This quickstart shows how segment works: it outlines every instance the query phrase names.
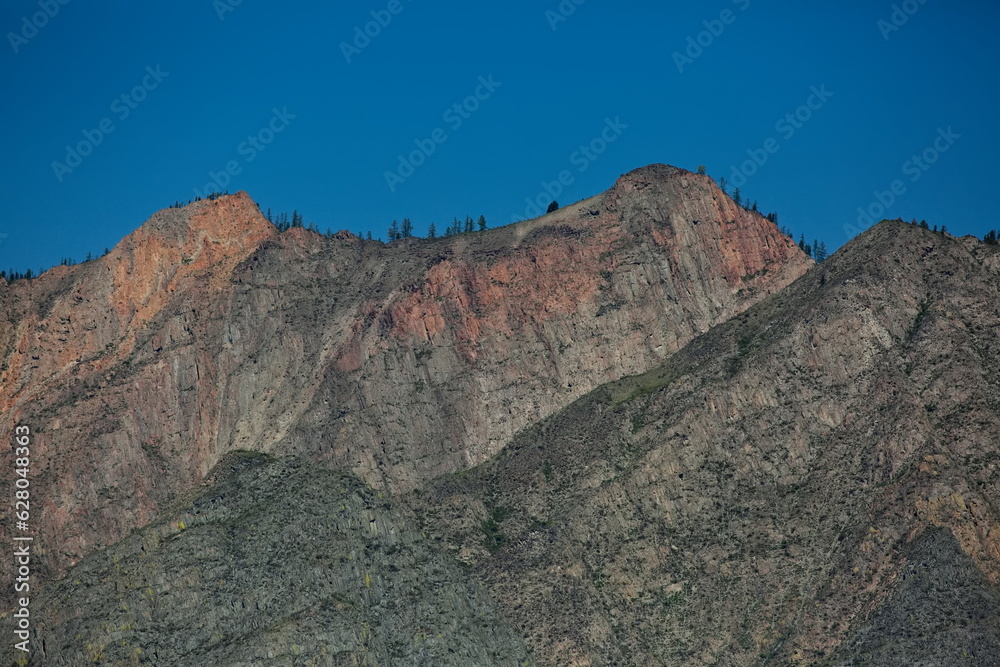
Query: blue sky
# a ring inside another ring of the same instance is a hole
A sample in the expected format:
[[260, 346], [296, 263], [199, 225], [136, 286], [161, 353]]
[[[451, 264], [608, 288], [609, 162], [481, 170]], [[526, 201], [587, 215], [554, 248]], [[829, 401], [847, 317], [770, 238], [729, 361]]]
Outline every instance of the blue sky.
[[[957, 234], [981, 234], [999, 226], [992, 214], [998, 140], [996, 35], [1000, 30], [1000, 6], [983, 1], [793, 3], [761, 0], [719, 0], [701, 3], [566, 1], [483, 3], [407, 0], [293, 4], [261, 0], [184, 0], [162, 3], [9, 0], [0, 12], [4, 160], [0, 161], [0, 255], [0, 268], [39, 269], [113, 245], [157, 210], [230, 179], [221, 190], [247, 190], [265, 209], [299, 211], [318, 227], [384, 234], [391, 219], [411, 218], [419, 235], [432, 220], [441, 229], [454, 217], [486, 215], [492, 227], [526, 215], [528, 203], [567, 170], [571, 179], [556, 199], [565, 204], [602, 192], [621, 174], [645, 164], [663, 162], [732, 179], [734, 166], [759, 158], [741, 191], [795, 230], [837, 248], [860, 228], [858, 208], [879, 212], [881, 192], [886, 217], [924, 218]], [[377, 17], [386, 25], [369, 25], [367, 43], [355, 36]]]

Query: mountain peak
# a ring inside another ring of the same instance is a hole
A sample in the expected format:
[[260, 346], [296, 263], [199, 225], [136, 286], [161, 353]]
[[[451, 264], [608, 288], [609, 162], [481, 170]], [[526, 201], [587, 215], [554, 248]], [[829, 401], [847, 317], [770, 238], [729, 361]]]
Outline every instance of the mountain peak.
[[[66, 291], [53, 290], [43, 313], [9, 328], [20, 336], [6, 348], [9, 380], [0, 375], [0, 389], [44, 398], [25, 403], [23, 420], [42, 422], [48, 405], [70, 405], [52, 442], [60, 453], [60, 476], [98, 451], [109, 460], [128, 461], [133, 468], [92, 471], [86, 483], [97, 489], [113, 486], [120, 501], [110, 515], [105, 505], [88, 506], [69, 524], [65, 513], [51, 512], [44, 529], [65, 544], [62, 554], [81, 554], [143, 521], [232, 449], [295, 452], [358, 475], [373, 486], [406, 491], [438, 474], [465, 469], [498, 453], [518, 431], [608, 380], [648, 371], [696, 336], [791, 283], [812, 265], [802, 252], [765, 219], [732, 203], [705, 177], [664, 165], [650, 165], [621, 179], [612, 190], [528, 223], [445, 239], [388, 244], [331, 241], [302, 228], [279, 234], [245, 192], [159, 211], [100, 260], [75, 267]], [[81, 386], [45, 383], [70, 371], [100, 390], [101, 409], [85, 404]], [[427, 400], [440, 387], [451, 387], [456, 401]], [[116, 425], [115, 415], [134, 415], [139, 431]], [[51, 493], [52, 503], [68, 502], [75, 489]], [[116, 376], [130, 378], [127, 392], [114, 388]], [[58, 570], [70, 561], [60, 554], [51, 561]], [[98, 434], [86, 442], [72, 435], [84, 431]]]
[[155, 213], [127, 239], [137, 235], [136, 241], [158, 236], [180, 242], [185, 242], [202, 232], [217, 240], [266, 235], [274, 229], [261, 213], [259, 207], [245, 190], [231, 195], [223, 195], [215, 199], [207, 199], [193, 202], [181, 208], [166, 208]]
[[[730, 199], [719, 187], [711, 176], [696, 173], [663, 163], [654, 163], [630, 171], [620, 176], [608, 192], [614, 200], [625, 202], [640, 201], [649, 196], [647, 192], [657, 192], [659, 197], [663, 197], [674, 202], [700, 200], [705, 204], [712, 204], [713, 215], [723, 215], [725, 220], [736, 219], [738, 213], [748, 213], [744, 209]], [[702, 214], [708, 215], [709, 211], [703, 209]]]
[[257, 205], [247, 193], [242, 191], [232, 195], [225, 195], [213, 200], [198, 201], [181, 208], [169, 208], [156, 212], [141, 226], [120, 242], [103, 261], [111, 273], [113, 284], [110, 294], [116, 309], [126, 322], [135, 315], [146, 321], [167, 301], [167, 294], [194, 286], [220, 290], [229, 279], [234, 268], [260, 246], [261, 242], [277, 234], [277, 229], [263, 217]]
[[648, 165], [634, 169], [620, 176], [617, 182], [628, 181], [639, 181], [666, 180], [675, 177], [685, 175], [694, 175], [693, 173], [684, 169], [663, 163], [653, 163]]

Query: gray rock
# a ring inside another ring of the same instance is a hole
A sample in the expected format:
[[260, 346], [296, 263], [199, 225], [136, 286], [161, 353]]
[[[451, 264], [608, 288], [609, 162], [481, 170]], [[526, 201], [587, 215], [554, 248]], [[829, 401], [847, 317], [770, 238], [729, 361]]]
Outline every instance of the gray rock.
[[[517, 666], [529, 664], [524, 644], [498, 612], [487, 594], [462, 572], [460, 565], [433, 545], [382, 496], [348, 475], [319, 469], [293, 458], [275, 459], [259, 455], [231, 454], [215, 469], [216, 481], [176, 506], [156, 522], [79, 564], [37, 600], [31, 664], [76, 667], [86, 664], [243, 667], [262, 665], [494, 665]], [[7, 642], [3, 652], [11, 658], [11, 648]]]

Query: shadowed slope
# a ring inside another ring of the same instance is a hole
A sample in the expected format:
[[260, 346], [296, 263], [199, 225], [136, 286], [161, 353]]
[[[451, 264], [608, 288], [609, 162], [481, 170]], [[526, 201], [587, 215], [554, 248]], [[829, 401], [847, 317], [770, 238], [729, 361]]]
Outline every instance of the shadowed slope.
[[85, 664], [219, 665], [302, 665], [333, 666], [380, 665], [486, 665], [521, 666], [529, 660], [519, 636], [504, 622], [481, 587], [467, 579], [456, 562], [436, 550], [383, 497], [349, 476], [304, 465], [301, 461], [237, 453], [220, 462], [207, 486], [181, 501], [149, 527], [86, 559], [33, 604], [37, 615], [31, 665], [78, 667]]
[[904, 592], [884, 607], [903, 581], [913, 539], [938, 527], [948, 527], [982, 576], [956, 569], [984, 603], [975, 634], [963, 631], [958, 616], [936, 632], [943, 643], [930, 664], [945, 665], [965, 651], [981, 656], [996, 635], [995, 585], [1000, 581], [1000, 439], [1000, 274], [997, 250], [970, 239], [947, 238], [899, 223], [881, 223], [780, 293], [693, 341], [658, 370], [602, 387], [519, 437], [494, 460], [465, 475], [445, 478], [413, 501], [426, 530], [440, 536], [489, 588], [541, 664], [777, 665], [821, 662], [857, 631], [864, 650], [890, 650], [897, 643], [877, 629], [890, 627], [876, 609], [923, 613]]

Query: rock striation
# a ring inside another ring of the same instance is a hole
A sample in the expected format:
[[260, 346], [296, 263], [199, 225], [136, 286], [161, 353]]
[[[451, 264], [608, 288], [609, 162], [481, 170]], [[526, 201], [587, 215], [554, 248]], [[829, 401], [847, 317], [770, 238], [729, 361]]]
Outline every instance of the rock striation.
[[[601, 384], [546, 417], [541, 410], [484, 462], [471, 453], [447, 466], [447, 450], [417, 436], [398, 456], [359, 466], [349, 451], [369, 451], [346, 417], [316, 417], [319, 402], [348, 405], [323, 364], [314, 367], [314, 392], [273, 446], [282, 456], [229, 450], [194, 487], [173, 493], [147, 526], [80, 560], [37, 597], [36, 664], [116, 663], [274, 665], [778, 665], [990, 667], [1000, 662], [1000, 251], [971, 238], [956, 239], [898, 222], [882, 222], [783, 288], [712, 326], [645, 371]], [[362, 374], [377, 348], [389, 377], [388, 354], [418, 340], [450, 336], [449, 360], [423, 381], [449, 376], [454, 386], [490, 358], [493, 328], [517, 313], [469, 300], [465, 319], [385, 315], [401, 302], [429, 304], [426, 275], [445, 261], [472, 263], [468, 239], [450, 239], [451, 259], [420, 263], [425, 282], [403, 291], [381, 254], [354, 262], [383, 268], [363, 293], [382, 306], [361, 324], [344, 323], [357, 335], [356, 357], [331, 343], [327, 356], [309, 357], [316, 340], [296, 339], [305, 358], [328, 359], [342, 376], [385, 382]], [[283, 289], [281, 329], [259, 340], [232, 326], [233, 349], [260, 350], [278, 334], [289, 340], [314, 317], [328, 327], [351, 290], [330, 291], [328, 310], [318, 313], [306, 267], [325, 285], [337, 245], [317, 247], [311, 235], [267, 237], [233, 272], [234, 294], [213, 315], [230, 324], [272, 280]], [[687, 173], [654, 168], [627, 175], [601, 201], [608, 214], [643, 225], [632, 189], [683, 187]], [[519, 253], [557, 236], [574, 248], [573, 220], [585, 230], [593, 202], [556, 224], [529, 223]], [[292, 400], [306, 383], [289, 360], [287, 376], [270, 371], [256, 387], [275, 385], [274, 402]], [[615, 264], [606, 288], [576, 302], [578, 310], [611, 304], [626, 266]], [[682, 233], [658, 241], [651, 225], [638, 242], [671, 253]], [[554, 328], [570, 316], [553, 305], [529, 311]], [[700, 244], [700, 219], [684, 229], [685, 243]], [[525, 323], [510, 329], [511, 345], [526, 345]], [[513, 258], [480, 260], [470, 278]], [[560, 304], [555, 289], [524, 303]], [[410, 258], [424, 246], [412, 241], [372, 252], [406, 248]], [[647, 302], [639, 289], [616, 314]], [[340, 240], [362, 256], [367, 246], [347, 235]], [[473, 407], [441, 401], [452, 413], [473, 414]], [[273, 370], [276, 357], [257, 356], [255, 362]], [[646, 280], [652, 290], [683, 283]], [[460, 322], [491, 322], [490, 326], [458, 328]], [[283, 283], [278, 266], [297, 278]], [[665, 174], [642, 188], [648, 173]]]
[[955, 239], [897, 222], [882, 222], [780, 292], [696, 339], [656, 370], [602, 387], [520, 435], [494, 459], [463, 476], [442, 478], [413, 498], [414, 516], [486, 585], [508, 618], [521, 630], [538, 664], [716, 665], [1000, 665], [1000, 322], [1000, 252], [972, 238]]
[[[229, 451], [242, 450], [301, 456], [325, 467], [352, 473], [374, 487], [401, 493], [440, 475], [476, 466], [501, 450], [517, 431], [554, 413], [600, 384], [655, 367], [694, 337], [792, 282], [813, 263], [766, 219], [736, 206], [708, 177], [657, 164], [623, 175], [608, 192], [535, 220], [488, 231], [435, 240], [409, 239], [386, 245], [342, 233], [328, 239], [298, 227], [279, 234], [245, 192], [159, 212], [102, 258], [76, 266], [55, 268], [37, 279], [0, 286], [0, 428], [26, 423], [35, 430], [35, 508], [42, 573], [53, 575], [147, 523], [181, 493], [197, 484]], [[10, 451], [0, 461], [9, 471]]]

